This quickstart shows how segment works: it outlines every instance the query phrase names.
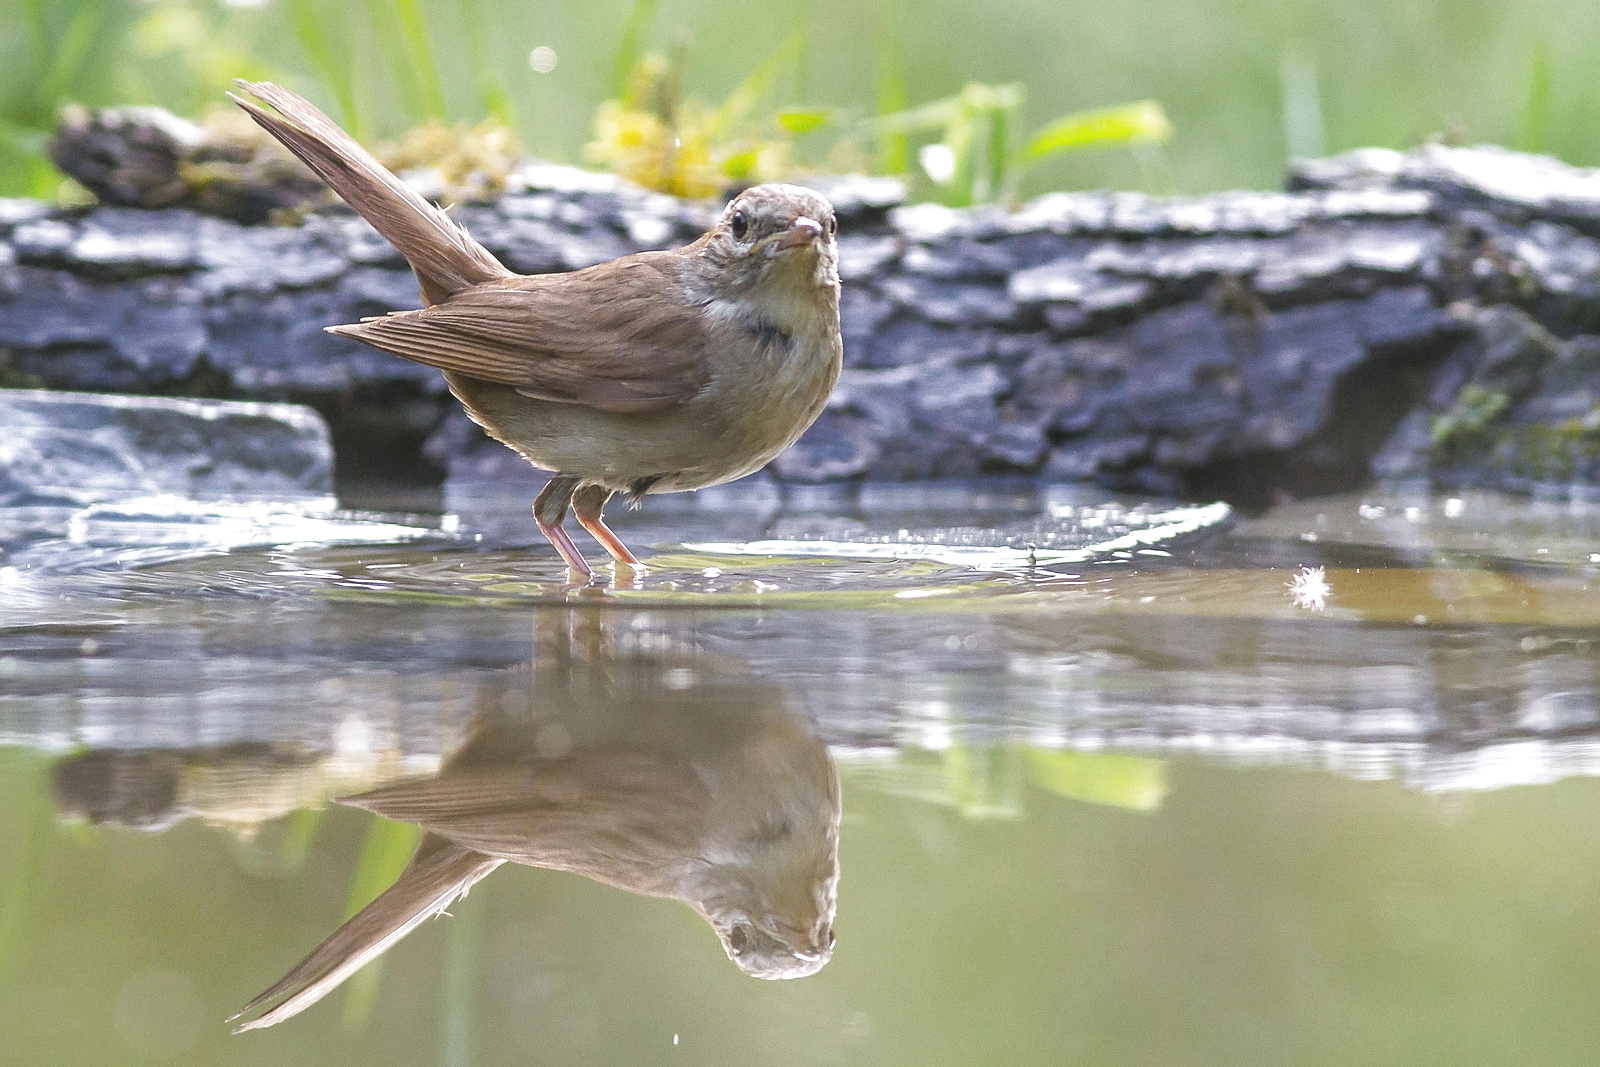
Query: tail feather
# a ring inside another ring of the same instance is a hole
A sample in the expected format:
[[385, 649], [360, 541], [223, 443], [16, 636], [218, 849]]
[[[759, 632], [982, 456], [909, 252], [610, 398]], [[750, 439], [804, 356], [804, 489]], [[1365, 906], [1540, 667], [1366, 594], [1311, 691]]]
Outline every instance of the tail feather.
[[228, 1021], [233, 1021], [286, 992], [291, 995], [259, 1017], [237, 1026], [235, 1033], [271, 1026], [295, 1015], [317, 1002], [370, 960], [381, 954], [428, 918], [438, 914], [504, 861], [459, 847], [434, 834], [426, 836], [409, 866], [392, 886], [320, 944], [288, 974], [253, 999]]
[[235, 84], [244, 92], [274, 107], [276, 115], [245, 99], [232, 97], [248, 114], [321, 177], [408, 260], [419, 280], [426, 303], [435, 304], [466, 287], [513, 275], [453, 219], [428, 202], [375, 159], [322, 112], [298, 95], [271, 83], [239, 81]]

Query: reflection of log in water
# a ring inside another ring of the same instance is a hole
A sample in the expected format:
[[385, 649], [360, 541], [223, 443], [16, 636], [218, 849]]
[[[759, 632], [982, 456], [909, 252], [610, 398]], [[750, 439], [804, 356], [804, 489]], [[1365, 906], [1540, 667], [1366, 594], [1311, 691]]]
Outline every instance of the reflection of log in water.
[[788, 706], [782, 691], [753, 681], [739, 666], [695, 653], [654, 632], [609, 631], [595, 615], [541, 616], [532, 675], [510, 670], [478, 691], [475, 721], [468, 740], [433, 777], [381, 788], [346, 801], [385, 817], [416, 824], [427, 834], [401, 878], [239, 1014], [287, 994], [287, 998], [240, 1030], [272, 1025], [302, 1011], [506, 861], [572, 872], [633, 892], [682, 900], [708, 920], [729, 956], [749, 975], [771, 979], [807, 976], [828, 962], [833, 943], [840, 795], [835, 767], [807, 721]]
[[328, 797], [355, 788], [367, 788], [396, 774], [395, 768], [372, 763], [349, 767], [306, 746], [286, 743], [241, 742], [197, 749], [88, 750], [59, 760], [52, 769], [53, 792], [61, 815], [68, 819], [154, 830], [165, 829], [190, 816], [230, 831], [242, 841], [252, 841], [265, 824], [298, 810], [320, 808]]

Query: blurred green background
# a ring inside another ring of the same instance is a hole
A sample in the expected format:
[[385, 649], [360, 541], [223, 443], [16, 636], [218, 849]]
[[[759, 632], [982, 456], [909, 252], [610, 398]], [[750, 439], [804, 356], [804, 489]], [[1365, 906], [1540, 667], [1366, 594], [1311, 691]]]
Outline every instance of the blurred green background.
[[[580, 5], [541, 0], [234, 0], [0, 0], [0, 195], [52, 194], [60, 181], [39, 152], [61, 104], [153, 103], [199, 117], [234, 76], [272, 77], [304, 92], [367, 139], [393, 137], [425, 118], [476, 122], [492, 112], [509, 123], [530, 154], [579, 163], [600, 103], [617, 92], [619, 57], [639, 48], [680, 49], [684, 90], [713, 103], [723, 101], [788, 39], [798, 50], [763, 96], [768, 113], [787, 107], [847, 108], [868, 115], [946, 97], [970, 82], [1017, 83], [1026, 91], [1021, 124], [1030, 129], [1068, 112], [1148, 99], [1161, 103], [1176, 133], [1160, 148], [1082, 152], [1052, 158], [1028, 172], [1022, 193], [1054, 188], [1114, 187], [1173, 193], [1278, 185], [1289, 154], [1321, 154], [1369, 144], [1405, 147], [1434, 136], [1547, 151], [1576, 164], [1600, 164], [1600, 27], [1587, 0], [1154, 0], [1140, 5], [1099, 0], [929, 0], [831, 0], [753, 5], [727, 0], [598, 0]], [[827, 130], [796, 135], [795, 157], [823, 165], [833, 140]]]

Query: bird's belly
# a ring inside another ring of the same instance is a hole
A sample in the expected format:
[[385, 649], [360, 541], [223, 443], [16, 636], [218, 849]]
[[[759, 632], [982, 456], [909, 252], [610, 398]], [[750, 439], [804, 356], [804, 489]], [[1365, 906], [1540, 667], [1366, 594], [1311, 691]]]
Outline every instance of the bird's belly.
[[497, 384], [466, 380], [451, 374], [451, 387], [472, 417], [490, 434], [539, 468], [573, 475], [615, 490], [630, 491], [644, 482], [655, 492], [691, 490], [725, 482], [757, 470], [798, 435], [798, 429], [767, 424], [751, 428], [738, 422], [731, 426], [701, 397], [659, 413], [612, 413], [581, 405], [538, 400]]

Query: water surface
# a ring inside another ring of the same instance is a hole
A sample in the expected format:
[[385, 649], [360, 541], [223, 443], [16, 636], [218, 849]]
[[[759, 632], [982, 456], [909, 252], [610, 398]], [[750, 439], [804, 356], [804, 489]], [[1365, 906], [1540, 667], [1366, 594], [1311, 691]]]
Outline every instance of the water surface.
[[[649, 551], [646, 570], [576, 587], [534, 532], [522, 497], [458, 496], [448, 517], [350, 515], [303, 503], [222, 514], [127, 504], [12, 540], [0, 619], [0, 1062], [504, 1062], [891, 1063], [1592, 1062], [1600, 857], [1600, 511], [1577, 504], [1387, 492], [1289, 505], [1262, 516], [1016, 485], [687, 498], [618, 517], [618, 532]], [[560, 814], [607, 780], [628, 785], [626, 828], [576, 819], [527, 846], [547, 866], [576, 838], [606, 856], [630, 855], [647, 823], [712, 867], [702, 836], [785, 842], [815, 859], [762, 883], [790, 906], [826, 872], [837, 818], [837, 945], [815, 975], [778, 983], [746, 977], [689, 900], [639, 894], [643, 867], [581, 875], [509, 863], [319, 1004], [267, 1031], [233, 1037], [224, 1021], [392, 881], [440, 809], [480, 811], [507, 767], [527, 772]], [[431, 796], [405, 823], [329, 802], [378, 789]], [[826, 775], [837, 773], [843, 809], [830, 816]]]

